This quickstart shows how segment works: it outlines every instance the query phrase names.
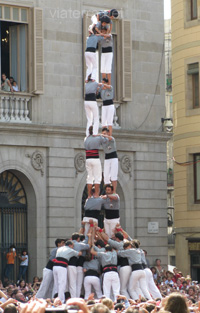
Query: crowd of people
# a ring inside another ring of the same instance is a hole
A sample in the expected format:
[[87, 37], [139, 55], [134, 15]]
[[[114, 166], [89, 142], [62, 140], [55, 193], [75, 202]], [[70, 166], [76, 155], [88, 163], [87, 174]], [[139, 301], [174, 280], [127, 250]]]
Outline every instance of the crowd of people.
[[[200, 286], [197, 281], [191, 281], [190, 275], [183, 277], [183, 274], [176, 268], [171, 272], [165, 269], [161, 264], [160, 258], [155, 261], [155, 266], [148, 268], [144, 251], [140, 248], [140, 244], [138, 240], [134, 240], [124, 231], [118, 223], [114, 230], [114, 234], [111, 238], [90, 219], [88, 233], [84, 237], [85, 227], [84, 221], [78, 233], [73, 233], [69, 240], [59, 239], [55, 241], [55, 247], [51, 251], [47, 265], [43, 270], [43, 278], [35, 277], [32, 283], [26, 283], [25, 280], [21, 280], [16, 284], [5, 278], [4, 283], [0, 282], [0, 308], [4, 309], [8, 305], [12, 307], [13, 304], [20, 307], [20, 310], [28, 309], [30, 305], [38, 306], [44, 310], [48, 307], [54, 310], [58, 307], [62, 309], [67, 300], [67, 306], [74, 305], [78, 305], [81, 312], [85, 307], [84, 312], [97, 309], [95, 312], [118, 312], [135, 313], [140, 312], [144, 313], [165, 310], [166, 302], [173, 297], [175, 302], [177, 300], [182, 309], [181, 301], [185, 302], [185, 312], [199, 312]], [[181, 310], [173, 312], [183, 312]]]

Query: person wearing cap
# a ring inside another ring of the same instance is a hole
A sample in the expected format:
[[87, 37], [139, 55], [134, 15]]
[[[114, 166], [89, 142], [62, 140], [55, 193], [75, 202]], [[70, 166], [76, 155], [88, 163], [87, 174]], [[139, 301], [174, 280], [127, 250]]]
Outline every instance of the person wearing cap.
[[123, 257], [127, 257], [129, 262], [129, 264], [132, 268], [132, 273], [130, 277], [129, 284], [129, 292], [133, 300], [138, 300], [140, 295], [143, 294], [146, 299], [151, 300], [152, 300], [152, 298], [147, 288], [146, 279], [145, 273], [143, 269], [141, 255], [141, 251], [138, 249], [139, 247], [136, 241], [134, 244], [135, 248], [133, 248], [133, 244], [129, 241], [124, 243], [124, 250], [122, 250], [118, 251], [118, 256]]
[[82, 252], [80, 251], [78, 252], [73, 249], [74, 245], [73, 241], [68, 241], [66, 242], [66, 246], [65, 246], [58, 248], [55, 259], [53, 259], [54, 264], [53, 269], [53, 274], [54, 278], [55, 288], [58, 292], [58, 296], [62, 302], [63, 304], [65, 301], [65, 293], [67, 285], [67, 269], [70, 258], [75, 257], [81, 256]]
[[111, 289], [112, 289], [114, 297], [114, 301], [116, 301], [120, 291], [120, 285], [119, 276], [117, 270], [117, 253], [115, 250], [114, 251], [110, 245], [106, 245], [105, 248], [105, 252], [96, 252], [92, 246], [91, 253], [92, 254], [98, 258], [103, 269], [103, 271], [102, 269], [104, 275], [103, 280], [103, 292], [106, 297], [111, 298]]
[[[108, 85], [109, 81], [107, 78], [103, 78], [102, 80], [102, 84], [103, 84], [100, 88], [100, 92], [101, 98], [103, 102], [102, 109], [102, 116], [101, 118], [102, 128], [107, 127], [108, 127], [110, 135], [111, 137], [112, 135], [112, 130], [114, 115], [115, 109], [113, 101], [114, 95], [113, 91], [113, 87], [110, 85]], [[107, 88], [103, 85], [106, 84], [109, 86]]]
[[89, 136], [86, 137], [84, 141], [84, 145], [86, 152], [86, 161], [87, 181], [88, 197], [89, 199], [92, 195], [91, 190], [92, 192], [92, 188], [93, 182], [95, 186], [95, 190], [94, 197], [99, 197], [100, 183], [101, 183], [102, 175], [102, 171], [101, 164], [99, 156], [99, 150], [103, 143], [108, 141], [112, 138], [110, 137], [106, 137], [101, 135], [95, 136], [93, 133], [93, 126], [89, 126]]
[[[116, 142], [114, 138], [115, 137], [111, 137], [111, 140], [108, 142], [103, 143], [102, 146], [104, 150], [105, 155], [104, 164], [104, 181], [105, 185], [110, 185], [108, 184], [112, 183], [113, 189], [113, 194], [116, 194], [117, 185], [118, 175], [118, 158], [116, 148]], [[110, 132], [108, 128], [104, 127], [102, 130], [102, 134], [106, 136], [111, 136]]]
[[43, 270], [43, 277], [42, 282], [39, 289], [36, 294], [36, 298], [41, 298], [45, 299], [54, 297], [54, 295], [57, 291], [58, 290], [54, 290], [54, 285], [53, 270], [53, 266], [54, 264], [52, 260], [55, 259], [58, 248], [65, 246], [65, 240], [63, 239], [56, 239], [55, 243], [56, 247], [51, 250], [50, 254], [49, 259], [46, 266]]
[[106, 185], [105, 189], [106, 195], [103, 195], [102, 198], [107, 200], [106, 201], [104, 204], [105, 211], [104, 226], [106, 234], [111, 238], [113, 235], [117, 224], [120, 223], [120, 216], [119, 212], [120, 208], [120, 199], [119, 195], [113, 192], [113, 186], [111, 185]]
[[99, 124], [99, 111], [96, 99], [96, 95], [98, 88], [99, 87], [103, 86], [105, 88], [109, 88], [109, 86], [105, 84], [99, 83], [98, 83], [95, 81], [93, 81], [90, 74], [87, 79], [86, 83], [85, 84], [85, 99], [84, 104], [87, 121], [86, 132], [86, 136], [90, 135], [89, 134], [89, 128], [92, 124], [93, 126], [93, 134], [96, 135], [98, 134]]

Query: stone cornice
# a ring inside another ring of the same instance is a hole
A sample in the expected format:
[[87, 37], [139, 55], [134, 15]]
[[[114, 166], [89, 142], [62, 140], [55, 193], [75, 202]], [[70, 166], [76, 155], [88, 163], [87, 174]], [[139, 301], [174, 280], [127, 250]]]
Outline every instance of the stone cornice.
[[[69, 127], [61, 125], [48, 125], [28, 124], [2, 123], [0, 125], [0, 129], [1, 137], [3, 134], [8, 135], [27, 135], [52, 136], [69, 138], [73, 137], [74, 138], [80, 139], [85, 137], [85, 128], [81, 127]], [[114, 129], [113, 135], [119, 140], [132, 140], [136, 142], [138, 141], [149, 142], [156, 141], [166, 142], [172, 137], [171, 133], [160, 132], [142, 131], [128, 130], [118, 129]]]

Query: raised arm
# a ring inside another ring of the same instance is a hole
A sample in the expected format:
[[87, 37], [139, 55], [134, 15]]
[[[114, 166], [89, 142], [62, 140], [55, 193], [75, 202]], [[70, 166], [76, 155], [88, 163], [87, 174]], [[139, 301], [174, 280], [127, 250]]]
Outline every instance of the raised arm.
[[13, 88], [10, 82], [10, 80], [7, 81], [7, 82], [11, 90], [11, 92], [13, 92]]
[[90, 251], [92, 255], [97, 256], [98, 253], [94, 250], [94, 246], [92, 246], [91, 251]]
[[119, 198], [119, 196], [115, 194], [113, 194], [109, 195], [111, 194], [102, 196], [103, 199], [108, 199], [109, 198], [111, 200], [115, 200], [116, 202]]

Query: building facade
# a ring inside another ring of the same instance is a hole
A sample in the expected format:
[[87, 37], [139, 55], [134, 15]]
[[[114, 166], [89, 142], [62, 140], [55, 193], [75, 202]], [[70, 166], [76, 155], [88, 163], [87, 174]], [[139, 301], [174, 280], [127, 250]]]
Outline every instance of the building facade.
[[175, 165], [174, 169], [175, 181], [175, 219], [176, 247], [176, 265], [183, 271], [184, 275], [191, 273], [193, 280], [200, 280], [200, 230], [199, 226], [200, 216], [200, 136], [199, 128], [200, 114], [199, 62], [200, 62], [199, 54], [200, 26], [200, 0], [189, 1], [181, 0], [176, 0], [172, 2], [172, 66], [173, 88], [174, 118], [174, 149]]
[[[115, 100], [114, 135], [116, 139], [120, 165], [119, 172], [118, 192], [121, 199], [121, 224], [132, 237], [137, 237], [141, 242], [143, 248], [147, 250], [151, 265], [157, 257], [161, 258], [163, 264], [167, 264], [167, 203], [166, 144], [169, 137], [162, 129], [161, 118], [165, 116], [164, 51], [163, 36], [164, 32], [163, 17], [163, 3], [156, 0], [125, 0], [93, 1], [71, 0], [51, 1], [37, 0], [17, 1], [13, 0], [0, 3], [1, 35], [1, 71], [15, 78], [20, 88], [20, 92], [12, 94], [1, 91], [0, 124], [0, 180], [1, 184], [0, 199], [0, 222], [2, 226], [0, 236], [2, 271], [5, 264], [5, 252], [12, 243], [16, 244], [18, 252], [23, 247], [28, 247], [30, 260], [29, 276], [40, 275], [46, 262], [49, 250], [54, 246], [54, 242], [57, 237], [69, 238], [71, 233], [79, 229], [82, 216], [82, 207], [85, 200], [86, 173], [83, 141], [85, 136], [86, 119], [84, 109], [84, 78], [85, 74], [84, 51], [87, 30], [92, 15], [100, 9], [116, 8], [121, 14], [113, 24], [114, 54], [112, 81], [115, 92]], [[101, 112], [101, 100], [98, 108]]]

